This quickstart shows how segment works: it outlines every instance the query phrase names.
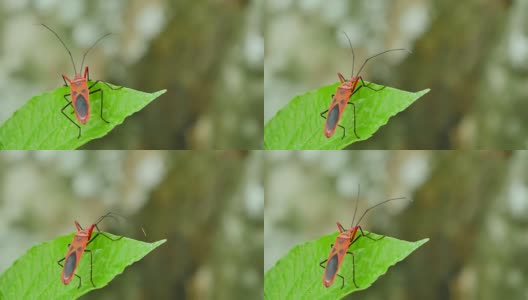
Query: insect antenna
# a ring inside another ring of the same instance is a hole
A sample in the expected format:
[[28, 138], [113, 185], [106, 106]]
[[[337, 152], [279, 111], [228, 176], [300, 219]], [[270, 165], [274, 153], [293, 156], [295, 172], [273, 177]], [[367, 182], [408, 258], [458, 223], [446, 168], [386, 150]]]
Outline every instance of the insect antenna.
[[359, 219], [355, 226], [358, 226], [362, 219], [367, 213], [368, 211], [386, 203], [390, 201], [406, 199], [405, 197], [397, 197], [399, 198], [394, 198], [386, 200], [382, 202], [370, 207], [371, 208], [366, 209]]
[[351, 229], [353, 226], [354, 222], [358, 206], [360, 191], [360, 186], [358, 183], [358, 193], [356, 201], [356, 204], [354, 212], [353, 219], [351, 225]]
[[408, 52], [412, 54], [412, 52], [406, 49], [390, 49], [377, 54], [366, 59], [360, 68], [356, 75], [356, 77], [359, 76], [360, 73], [363, 68], [369, 60], [386, 53], [394, 51], [401, 51], [403, 50]]
[[122, 216], [112, 212], [109, 212], [99, 218], [94, 224], [99, 224], [103, 219], [107, 218], [111, 218], [117, 221], [116, 215], [118, 217], [120, 217], [126, 219], [126, 218]]
[[349, 43], [353, 58], [352, 68], [351, 75], [352, 77], [354, 73], [354, 69], [355, 57], [352, 45], [350, 40], [347, 34], [343, 30], [343, 32], [345, 35]]
[[40, 24], [52, 32], [59, 40], [67, 51], [70, 57], [72, 64], [74, 68], [75, 74], [77, 74], [76, 68], [72, 55], [70, 51], [58, 34], [53, 30], [51, 28], [44, 24]]
[[[119, 222], [118, 217], [128, 222], [130, 222], [130, 220], [128, 218], [116, 213], [112, 212], [109, 212], [99, 218], [94, 224], [98, 225], [103, 219], [108, 218], [112, 218], [114, 221]], [[145, 230], [142, 226], [141, 229], [141, 230], [144, 236], [146, 237], [147, 235]]]
[[95, 42], [93, 44], [84, 54], [83, 57], [80, 70], [82, 71], [82, 70], [84, 63], [85, 58], [89, 52], [93, 47], [94, 49], [95, 45], [103, 39], [110, 35], [111, 35], [111, 33], [107, 33], [101, 37]]

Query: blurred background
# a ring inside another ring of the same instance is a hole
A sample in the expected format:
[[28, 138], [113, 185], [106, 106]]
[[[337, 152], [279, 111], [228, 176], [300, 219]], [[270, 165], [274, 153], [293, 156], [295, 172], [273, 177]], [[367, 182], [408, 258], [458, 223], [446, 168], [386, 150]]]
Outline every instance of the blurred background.
[[[295, 96], [338, 81], [337, 71], [350, 78], [352, 56], [343, 30], [350, 37], [356, 56], [356, 69], [366, 58], [388, 49], [406, 48], [414, 53], [397, 52], [384, 55], [370, 61], [361, 74], [366, 80], [414, 92], [428, 88], [432, 90], [408, 109], [394, 117], [371, 138], [349, 147], [357, 149], [525, 149], [528, 144], [528, 119], [526, 115], [528, 106], [528, 1], [514, 0], [467, 0], [462, 2], [455, 0], [335, 0], [331, 2], [320, 0], [268, 0], [267, 5], [265, 84], [265, 123]], [[325, 122], [321, 117], [321, 129]]]
[[209, 0], [203, 1], [181, 0], [175, 1], [165, 0], [61, 1], [3, 0], [0, 5], [0, 93], [2, 100], [0, 123], [6, 120], [33, 96], [58, 88], [64, 84], [61, 75], [74, 76], [69, 56], [55, 36], [38, 24], [44, 23], [56, 31], [70, 48], [78, 69], [84, 52], [100, 37], [108, 32], [114, 33], [97, 45], [86, 58], [85, 65], [89, 65], [91, 78], [147, 92], [167, 89], [167, 93], [131, 117], [105, 137], [87, 144], [86, 149], [262, 149], [263, 125], [263, 66], [264, 44], [262, 24], [262, 0]]
[[[0, 274], [32, 246], [75, 231], [74, 219], [84, 226], [90, 224], [109, 211], [124, 215], [131, 222], [102, 222], [102, 230], [149, 242], [167, 238], [167, 242], [127, 269], [107, 286], [86, 295], [83, 299], [255, 299], [263, 297], [263, 215], [264, 201], [262, 172], [263, 152], [223, 151], [192, 152], [186, 151], [115, 151], [23, 152], [3, 151], [0, 156]], [[57, 265], [57, 280], [60, 281], [60, 269]], [[145, 229], [147, 236], [142, 235], [141, 226]]]
[[268, 151], [266, 157], [265, 191], [266, 195], [264, 269], [269, 269], [294, 246], [337, 231], [335, 221], [349, 224], [352, 219], [359, 184], [361, 188], [358, 212], [389, 198], [406, 196], [408, 201], [394, 201], [373, 210], [361, 221], [363, 229], [405, 240], [415, 241], [428, 237], [430, 241], [395, 266], [369, 288], [352, 295], [346, 299], [465, 299], [525, 299], [528, 292], [528, 261], [526, 257], [528, 224], [528, 152], [461, 151], [306, 151], [300, 152]]

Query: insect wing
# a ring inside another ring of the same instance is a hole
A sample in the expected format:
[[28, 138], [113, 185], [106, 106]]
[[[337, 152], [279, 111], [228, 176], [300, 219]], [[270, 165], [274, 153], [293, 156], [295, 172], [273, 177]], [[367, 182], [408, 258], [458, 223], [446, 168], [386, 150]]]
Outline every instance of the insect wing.
[[61, 279], [62, 279], [62, 281], [66, 286], [72, 280], [73, 276], [78, 265], [78, 261], [79, 261], [77, 258], [76, 251], [72, 251], [74, 252], [69, 253], [65, 261]]
[[327, 287], [331, 286], [334, 280], [340, 265], [339, 259], [337, 253], [334, 253], [328, 261], [324, 274], [323, 279], [323, 284]]
[[331, 137], [334, 133], [341, 115], [340, 109], [340, 105], [333, 105], [333, 106], [329, 111], [325, 127], [324, 133], [327, 137]]

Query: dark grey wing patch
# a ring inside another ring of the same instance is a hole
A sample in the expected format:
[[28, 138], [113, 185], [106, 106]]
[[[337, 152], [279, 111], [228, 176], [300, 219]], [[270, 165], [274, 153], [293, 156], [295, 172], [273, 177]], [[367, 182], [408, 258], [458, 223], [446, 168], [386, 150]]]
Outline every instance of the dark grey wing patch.
[[88, 111], [88, 105], [86, 100], [82, 94], [79, 94], [76, 99], [75, 109], [79, 117], [83, 118], [87, 115]]
[[329, 113], [327, 119], [327, 125], [326, 129], [329, 130], [331, 130], [336, 127], [337, 122], [339, 114], [339, 106], [335, 105]]
[[77, 260], [76, 253], [77, 252], [72, 252], [68, 257], [64, 265], [64, 272], [63, 272], [65, 277], [68, 278], [72, 276], [75, 269]]
[[333, 255], [328, 262], [326, 267], [325, 274], [325, 279], [326, 281], [330, 281], [335, 275], [337, 271], [338, 263], [338, 259], [337, 255]]

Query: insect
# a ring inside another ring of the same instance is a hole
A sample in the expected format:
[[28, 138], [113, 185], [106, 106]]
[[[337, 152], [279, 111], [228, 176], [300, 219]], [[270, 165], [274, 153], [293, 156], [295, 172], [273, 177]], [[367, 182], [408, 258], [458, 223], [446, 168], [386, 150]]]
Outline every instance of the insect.
[[[328, 288], [333, 284], [336, 276], [340, 277], [342, 280], [342, 289], [344, 286], [344, 276], [337, 274], [346, 254], [350, 254], [352, 257], [353, 273], [353, 282], [357, 289], [359, 287], [355, 280], [355, 257], [353, 252], [348, 251], [351, 245], [361, 237], [365, 237], [375, 241], [380, 240], [386, 236], [375, 238], [369, 237], [370, 233], [365, 234], [362, 228], [359, 224], [368, 211], [390, 201], [405, 199], [403, 196], [399, 198], [394, 198], [386, 200], [371, 207], [367, 208], [354, 226], [354, 222], [357, 210], [357, 200], [352, 222], [350, 229], [346, 230], [338, 221], [336, 223], [340, 233], [336, 238], [335, 242], [331, 246], [331, 251], [327, 259], [321, 262], [320, 261], [320, 266], [325, 269], [323, 277], [323, 285]], [[355, 238], [359, 229], [360, 234]], [[328, 262], [325, 267], [323, 263]], [[359, 191], [358, 193], [358, 199], [359, 197]]]
[[[84, 230], [76, 220], [75, 225], [77, 229], [77, 233], [75, 234], [71, 244], [69, 244], [67, 253], [65, 257], [56, 262], [63, 268], [61, 276], [61, 280], [65, 286], [72, 280], [74, 275], [79, 279], [78, 289], [81, 287], [81, 277], [75, 273], [83, 253], [86, 252], [90, 254], [90, 280], [93, 286], [95, 287], [92, 277], [92, 265], [93, 259], [91, 250], [85, 248], [92, 242], [101, 235], [113, 241], [119, 240], [123, 237], [116, 238], [114, 239], [107, 235], [99, 229], [98, 224], [104, 219], [108, 217], [115, 218], [116, 214], [110, 212], [100, 217], [95, 223], [94, 223], [85, 229]], [[92, 234], [95, 227], [97, 230], [96, 234], [92, 237]], [[60, 263], [64, 261], [64, 265]]]
[[[81, 135], [81, 127], [63, 111], [71, 105], [75, 114], [75, 117], [80, 124], [84, 124], [87, 123], [90, 117], [90, 106], [89, 95], [100, 92], [101, 98], [100, 113], [100, 117], [104, 122], [109, 123], [103, 116], [103, 90], [100, 88], [94, 90], [90, 90], [99, 83], [103, 83], [112, 90], [118, 90], [123, 87], [114, 88], [105, 82], [97, 80], [88, 87], [88, 81], [90, 81], [88, 65], [84, 68], [84, 74], [78, 73], [71, 52], [56, 32], [44, 24], [40, 24], [52, 32], [59, 40], [69, 54], [75, 73], [73, 80], [62, 74], [62, 77], [64, 81], [64, 86], [70, 86], [70, 93], [63, 96], [67, 103], [61, 110], [61, 113], [78, 128], [78, 139]], [[84, 61], [90, 50], [100, 41], [112, 33], [107, 33], [101, 37], [84, 53], [81, 65], [80, 71], [83, 69]], [[70, 96], [71, 100], [68, 100], [67, 96]]]
[[[343, 139], [345, 136], [345, 128], [341, 125], [339, 123], [345, 108], [347, 104], [351, 104], [353, 108], [354, 120], [354, 126], [353, 128], [356, 138], [361, 138], [357, 135], [356, 128], [356, 107], [354, 103], [349, 101], [351, 97], [363, 87], [369, 88], [374, 91], [380, 91], [386, 87], [376, 89], [370, 86], [371, 84], [365, 84], [362, 77], [359, 74], [369, 60], [388, 52], [394, 51], [409, 50], [403, 49], [393, 49], [384, 51], [366, 59], [355, 76], [354, 75], [354, 64], [355, 58], [353, 49], [349, 37], [344, 33], [348, 40], [353, 58], [351, 78], [347, 81], [342, 74], [338, 72], [337, 74], [341, 83], [338, 87], [336, 93], [332, 95], [332, 101], [328, 109], [320, 113], [320, 116], [326, 119], [324, 129], [324, 133], [327, 138], [330, 138], [334, 134], [337, 127], [338, 126], [343, 129]], [[362, 83], [355, 89], [359, 81]], [[328, 117], [323, 116], [328, 112]]]

